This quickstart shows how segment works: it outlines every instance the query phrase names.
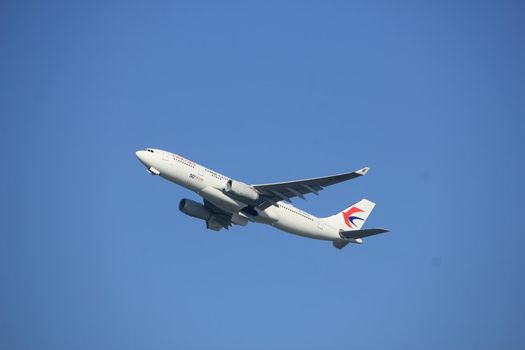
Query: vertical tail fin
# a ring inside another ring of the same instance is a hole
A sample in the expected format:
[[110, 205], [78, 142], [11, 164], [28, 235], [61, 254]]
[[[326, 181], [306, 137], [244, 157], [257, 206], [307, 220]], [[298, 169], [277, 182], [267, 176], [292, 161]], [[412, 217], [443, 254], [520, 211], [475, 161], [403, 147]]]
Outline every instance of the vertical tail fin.
[[366, 199], [362, 199], [362, 200], [353, 205], [346, 209], [336, 214], [329, 217], [323, 219], [326, 223], [338, 229], [345, 231], [355, 230], [359, 230], [362, 226], [372, 211], [375, 205], [376, 204]]

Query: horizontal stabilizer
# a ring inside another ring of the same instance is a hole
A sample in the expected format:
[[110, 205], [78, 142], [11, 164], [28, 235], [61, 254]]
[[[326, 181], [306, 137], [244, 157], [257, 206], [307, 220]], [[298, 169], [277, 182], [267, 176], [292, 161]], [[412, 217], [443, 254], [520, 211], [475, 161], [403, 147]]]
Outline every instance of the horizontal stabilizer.
[[341, 250], [342, 249], [351, 242], [349, 241], [340, 240], [338, 241], [333, 241], [332, 243], [334, 247]]
[[362, 229], [358, 230], [344, 231], [340, 232], [340, 236], [343, 238], [350, 239], [358, 239], [366, 237], [383, 233], [388, 232], [388, 230], [381, 228], [373, 228], [369, 229]]

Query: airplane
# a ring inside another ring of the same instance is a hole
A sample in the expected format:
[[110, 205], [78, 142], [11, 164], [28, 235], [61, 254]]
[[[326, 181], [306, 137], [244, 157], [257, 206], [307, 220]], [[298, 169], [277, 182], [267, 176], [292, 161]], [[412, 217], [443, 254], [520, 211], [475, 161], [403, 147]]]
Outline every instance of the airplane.
[[184, 198], [179, 202], [179, 210], [185, 214], [205, 221], [208, 229], [215, 230], [228, 229], [233, 225], [245, 226], [250, 222], [267, 224], [289, 233], [320, 240], [331, 241], [335, 248], [342, 249], [349, 243], [362, 244], [363, 238], [387, 232], [385, 228], [361, 228], [376, 204], [364, 199], [336, 214], [328, 217], [320, 218], [298, 209], [291, 204], [291, 198], [298, 197], [305, 200], [305, 194], [318, 194], [325, 187], [365, 175], [370, 168], [365, 167], [356, 171], [329, 176], [286, 182], [250, 185], [230, 178], [196, 163], [177, 154], [155, 148], [147, 148], [136, 152], [137, 157], [151, 175], [159, 176], [194, 192], [203, 198], [203, 204]]

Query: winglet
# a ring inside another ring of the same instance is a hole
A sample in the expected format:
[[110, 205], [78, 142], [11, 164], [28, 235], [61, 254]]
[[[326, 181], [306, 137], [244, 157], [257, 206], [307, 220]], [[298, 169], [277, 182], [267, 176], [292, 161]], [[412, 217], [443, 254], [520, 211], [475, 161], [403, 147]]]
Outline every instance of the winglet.
[[356, 173], [362, 176], [366, 174], [369, 170], [371, 168], [367, 167], [363, 167], [363, 168], [356, 171], [355, 173]]

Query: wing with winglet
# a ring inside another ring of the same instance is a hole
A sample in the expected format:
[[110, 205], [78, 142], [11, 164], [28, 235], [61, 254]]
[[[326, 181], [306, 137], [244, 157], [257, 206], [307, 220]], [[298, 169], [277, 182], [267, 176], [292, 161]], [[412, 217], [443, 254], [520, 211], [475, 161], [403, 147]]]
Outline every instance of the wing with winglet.
[[271, 205], [277, 205], [277, 202], [282, 200], [290, 202], [291, 198], [298, 197], [305, 199], [304, 195], [311, 193], [318, 195], [321, 190], [325, 187], [365, 175], [369, 170], [368, 166], [356, 171], [329, 176], [286, 182], [252, 185], [261, 195], [256, 204], [257, 207], [264, 209]]

